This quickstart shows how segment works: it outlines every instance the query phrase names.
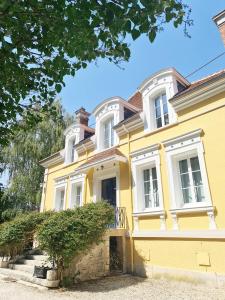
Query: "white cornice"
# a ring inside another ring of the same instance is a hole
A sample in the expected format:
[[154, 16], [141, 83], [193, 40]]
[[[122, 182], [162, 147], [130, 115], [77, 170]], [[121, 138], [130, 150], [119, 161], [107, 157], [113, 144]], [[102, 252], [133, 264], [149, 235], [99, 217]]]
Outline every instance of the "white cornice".
[[135, 212], [132, 214], [134, 217], [146, 217], [150, 216], [148, 217], [154, 216], [152, 217], [157, 216], [165, 215], [165, 211], [163, 210], [153, 210], [151, 211]]
[[213, 212], [215, 209], [215, 207], [211, 206], [201, 206], [197, 207], [183, 208], [170, 209], [170, 213], [173, 214], [178, 214], [176, 215], [195, 213], [195, 214], [207, 212]]
[[41, 166], [43, 166], [45, 168], [49, 168], [51, 166], [65, 162], [64, 161], [64, 151], [65, 153], [64, 149], [60, 151], [45, 159], [39, 162]]
[[200, 135], [201, 135], [203, 131], [200, 127], [199, 129], [197, 129], [188, 133], [178, 136], [174, 138], [162, 141], [162, 143], [166, 148], [175, 149], [173, 148], [178, 145], [185, 146], [182, 144], [186, 141], [195, 142], [197, 141], [193, 140], [197, 138], [199, 142]]
[[195, 239], [221, 239], [225, 240], [225, 230], [191, 230], [187, 231], [173, 230], [155, 230], [149, 231], [151, 230], [147, 231], [135, 231], [132, 233], [132, 237], [135, 238], [164, 238], [166, 239], [171, 238], [190, 239], [188, 238]]
[[80, 154], [88, 150], [90, 150], [94, 148], [95, 144], [95, 136], [90, 137], [92, 138], [86, 140], [86, 141], [84, 140], [81, 144], [77, 144], [75, 148], [78, 154]]
[[225, 91], [225, 74], [223, 74], [223, 76], [219, 78], [213, 80], [213, 82], [208, 82], [207, 84], [197, 87], [191, 91], [179, 96], [172, 98], [169, 100], [174, 108], [176, 112], [190, 107], [196, 104], [206, 100], [216, 95]]
[[[156, 144], [149, 146], [132, 152], [131, 151], [130, 155], [132, 158], [140, 155], [145, 155], [143, 154], [154, 152], [154, 151], [159, 150], [160, 146], [160, 144]], [[153, 154], [155, 153], [151, 153]]]

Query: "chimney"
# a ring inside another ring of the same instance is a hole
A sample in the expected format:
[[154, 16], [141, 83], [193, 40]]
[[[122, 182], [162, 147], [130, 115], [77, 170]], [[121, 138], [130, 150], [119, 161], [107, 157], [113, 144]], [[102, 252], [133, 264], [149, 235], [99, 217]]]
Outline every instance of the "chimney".
[[75, 111], [75, 123], [77, 124], [81, 124], [87, 126], [88, 126], [88, 124], [90, 113], [86, 112], [86, 111], [82, 106], [79, 110]]
[[223, 41], [225, 47], [225, 10], [223, 10], [223, 11], [219, 13], [215, 16], [212, 18], [219, 30]]

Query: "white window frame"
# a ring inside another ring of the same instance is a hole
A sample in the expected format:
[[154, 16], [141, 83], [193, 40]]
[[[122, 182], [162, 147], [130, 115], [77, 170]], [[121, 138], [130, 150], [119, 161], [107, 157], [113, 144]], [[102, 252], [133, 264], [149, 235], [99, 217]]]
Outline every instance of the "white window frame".
[[[157, 95], [153, 98], [154, 113], [155, 119], [155, 128], [158, 129], [170, 124], [170, 119], [169, 108], [169, 104], [167, 96], [166, 91], [163, 91]], [[156, 100], [159, 98], [160, 107], [160, 111], [161, 115], [160, 114], [162, 126], [158, 127], [157, 126], [156, 109], [156, 105], [155, 107]], [[165, 124], [165, 115], [163, 109], [163, 97], [161, 96], [165, 95], [166, 97], [167, 108], [168, 120], [168, 124]]]
[[[154, 149], [152, 152], [150, 146], [147, 151], [139, 152], [138, 155], [132, 154], [133, 158], [132, 159], [132, 164], [133, 186], [134, 209], [133, 214], [146, 213], [152, 213], [153, 215], [158, 212], [161, 214], [163, 210], [163, 198], [161, 178], [160, 165], [160, 158], [158, 150]], [[156, 171], [157, 177], [158, 188], [159, 206], [157, 207], [145, 208], [144, 190], [143, 171], [144, 170], [152, 167], [156, 167]], [[141, 199], [139, 198], [141, 193]]]
[[70, 185], [69, 202], [69, 208], [73, 208], [77, 207], [73, 205], [73, 186], [74, 186], [76, 190], [77, 186], [81, 186], [81, 193], [80, 206], [83, 206], [84, 193], [85, 177], [87, 175], [83, 174], [79, 174], [77, 175], [72, 175], [70, 178]]
[[57, 202], [58, 192], [64, 189], [64, 198], [63, 209], [61, 210], [65, 210], [66, 208], [66, 201], [67, 187], [67, 183], [66, 179], [56, 179], [55, 183], [54, 194], [54, 206], [53, 206], [56, 211], [61, 211]]
[[[198, 208], [211, 207], [212, 205], [211, 197], [209, 187], [207, 174], [204, 157], [204, 149], [203, 144], [200, 137], [201, 130], [200, 129], [179, 137], [175, 138], [170, 141], [165, 141], [164, 144], [166, 152], [167, 166], [169, 178], [169, 182], [171, 198], [171, 211], [179, 210], [179, 209], [183, 210], [192, 208], [198, 210]], [[180, 184], [180, 178], [178, 162], [180, 160], [192, 157], [194, 156], [198, 156], [201, 174], [203, 185], [205, 201], [199, 202], [195, 202], [183, 204], [183, 198], [181, 189]]]

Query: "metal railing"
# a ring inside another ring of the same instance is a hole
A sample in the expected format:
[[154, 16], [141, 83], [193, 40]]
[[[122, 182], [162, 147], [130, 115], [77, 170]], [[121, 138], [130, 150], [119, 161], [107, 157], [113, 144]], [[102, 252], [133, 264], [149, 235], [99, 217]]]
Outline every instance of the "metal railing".
[[116, 207], [115, 210], [114, 219], [114, 223], [109, 225], [109, 228], [121, 229], [125, 229], [126, 227], [126, 208], [124, 207]]

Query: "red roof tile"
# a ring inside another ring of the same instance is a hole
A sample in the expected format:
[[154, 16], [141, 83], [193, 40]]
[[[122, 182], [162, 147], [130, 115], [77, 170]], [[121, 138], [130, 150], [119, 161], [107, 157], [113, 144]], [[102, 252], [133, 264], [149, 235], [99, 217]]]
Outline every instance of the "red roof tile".
[[137, 92], [133, 95], [133, 96], [128, 99], [128, 103], [132, 104], [133, 105], [142, 110], [143, 108], [142, 95], [139, 91]]

